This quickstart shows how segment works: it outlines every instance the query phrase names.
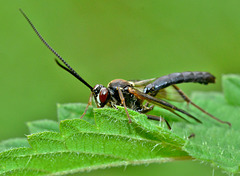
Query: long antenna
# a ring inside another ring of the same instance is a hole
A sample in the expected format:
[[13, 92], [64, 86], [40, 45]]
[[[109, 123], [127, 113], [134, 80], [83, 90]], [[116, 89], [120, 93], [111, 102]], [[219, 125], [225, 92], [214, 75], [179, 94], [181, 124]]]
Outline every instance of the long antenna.
[[19, 9], [22, 14], [31, 26], [34, 31], [40, 39], [49, 50], [56, 56], [61, 60], [66, 67], [62, 66], [58, 61], [57, 63], [60, 67], [67, 71], [74, 76], [84, 84], [88, 87], [89, 87], [92, 92], [93, 88], [93, 87], [88, 84], [72, 67], [55, 51], [43, 38], [39, 32], [37, 30], [33, 24], [27, 16], [22, 10], [23, 9]]

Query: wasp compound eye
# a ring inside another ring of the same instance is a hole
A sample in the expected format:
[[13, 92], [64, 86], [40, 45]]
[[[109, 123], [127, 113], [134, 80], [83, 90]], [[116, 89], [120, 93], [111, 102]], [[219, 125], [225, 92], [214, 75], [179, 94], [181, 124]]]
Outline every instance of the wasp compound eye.
[[99, 95], [99, 99], [101, 103], [105, 103], [106, 99], [107, 101], [108, 93], [108, 89], [104, 87], [104, 88], [101, 89]]
[[97, 84], [93, 89], [93, 94], [96, 101], [98, 107], [104, 107], [107, 102], [109, 96], [109, 92], [107, 88], [100, 84]]

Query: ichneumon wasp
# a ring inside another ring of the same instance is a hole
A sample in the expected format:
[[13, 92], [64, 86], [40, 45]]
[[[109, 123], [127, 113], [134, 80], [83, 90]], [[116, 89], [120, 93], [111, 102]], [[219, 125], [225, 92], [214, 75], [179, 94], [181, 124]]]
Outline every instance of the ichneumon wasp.
[[[124, 107], [129, 123], [131, 123], [131, 119], [129, 114], [127, 108], [134, 110], [140, 113], [146, 113], [152, 110], [155, 105], [159, 106], [171, 112], [181, 118], [187, 121], [186, 119], [176, 112], [179, 112], [193, 119], [199, 123], [203, 123], [201, 121], [189, 113], [169, 103], [162, 99], [171, 100], [167, 93], [167, 89], [171, 88], [175, 90], [184, 102], [185, 101], [194, 106], [201, 111], [219, 122], [231, 126], [231, 123], [219, 119], [207, 112], [203, 109], [194, 103], [185, 95], [183, 91], [176, 86], [176, 84], [189, 82], [194, 83], [206, 84], [215, 82], [215, 77], [211, 74], [207, 72], [190, 72], [174, 73], [164, 76], [158, 78], [154, 78], [145, 80], [135, 81], [128, 81], [121, 79], [116, 79], [110, 82], [106, 88], [102, 84], [98, 84], [93, 87], [86, 82], [55, 50], [46, 42], [29, 19], [24, 12], [20, 8], [20, 11], [25, 18], [31, 26], [34, 31], [41, 40], [50, 50], [63, 64], [63, 66], [56, 58], [55, 60], [58, 65], [66, 71], [70, 73], [89, 88], [91, 92], [89, 100], [85, 110], [81, 117], [82, 119], [85, 114], [88, 108], [92, 103], [92, 97], [94, 97], [97, 107], [100, 108], [104, 107], [106, 105], [113, 108], [118, 108], [115, 106], [119, 105]], [[156, 120], [165, 122], [170, 130], [171, 128], [168, 122], [163, 118], [159, 116], [152, 115], [146, 114], [148, 119]], [[144, 104], [145, 100], [148, 103]]]

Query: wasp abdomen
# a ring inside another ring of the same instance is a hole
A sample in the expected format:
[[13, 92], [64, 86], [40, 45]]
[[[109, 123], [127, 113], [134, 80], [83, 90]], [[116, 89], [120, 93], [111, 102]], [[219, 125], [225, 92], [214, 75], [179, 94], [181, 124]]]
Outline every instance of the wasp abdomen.
[[204, 84], [213, 83], [215, 82], [215, 77], [211, 74], [207, 72], [182, 72], [180, 73], [174, 73], [164, 76], [161, 77], [157, 79], [152, 83], [149, 84], [145, 87], [143, 92], [146, 93], [150, 93], [155, 92], [159, 90], [167, 87], [171, 85], [181, 83], [188, 82]]

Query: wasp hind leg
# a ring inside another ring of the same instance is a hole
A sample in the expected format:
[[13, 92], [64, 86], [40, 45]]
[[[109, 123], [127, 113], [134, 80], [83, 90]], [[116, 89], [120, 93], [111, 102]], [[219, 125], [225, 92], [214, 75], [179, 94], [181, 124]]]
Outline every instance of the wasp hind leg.
[[204, 113], [213, 119], [221, 123], [224, 123], [230, 126], [231, 128], [231, 123], [226, 121], [223, 121], [214, 116], [203, 109], [191, 101], [189, 97], [178, 87], [176, 85], [172, 85], [174, 88], [185, 101], [189, 104], [191, 104]]
[[171, 127], [167, 120], [162, 117], [153, 115], [147, 115], [147, 118], [151, 120], [157, 120], [155, 121], [165, 122], [169, 130], [171, 130]]

